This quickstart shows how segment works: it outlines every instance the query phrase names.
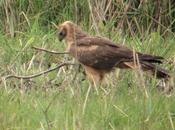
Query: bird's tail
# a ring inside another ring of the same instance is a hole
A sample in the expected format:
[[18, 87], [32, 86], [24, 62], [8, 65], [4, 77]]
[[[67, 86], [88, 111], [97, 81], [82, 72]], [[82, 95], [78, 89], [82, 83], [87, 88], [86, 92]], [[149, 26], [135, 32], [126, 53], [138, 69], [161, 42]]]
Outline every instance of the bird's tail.
[[156, 76], [157, 78], [162, 79], [168, 79], [170, 76], [168, 72], [166, 70], [156, 66], [157, 65], [155, 65], [151, 63], [146, 62], [142, 62], [138, 65], [137, 65], [132, 62], [127, 62], [123, 63], [126, 64], [124, 65], [128, 67], [126, 68], [132, 68], [130, 69], [137, 68], [138, 68], [139, 65], [142, 71], [143, 69], [143, 71], [151, 73], [151, 74]]
[[148, 71], [150, 71], [153, 76], [154, 74], [157, 78], [161, 79], [164, 78], [162, 79], [167, 79], [171, 76], [170, 75], [167, 71], [167, 70], [164, 69], [156, 66], [156, 65], [149, 63], [141, 63], [141, 65], [143, 69], [143, 70]]

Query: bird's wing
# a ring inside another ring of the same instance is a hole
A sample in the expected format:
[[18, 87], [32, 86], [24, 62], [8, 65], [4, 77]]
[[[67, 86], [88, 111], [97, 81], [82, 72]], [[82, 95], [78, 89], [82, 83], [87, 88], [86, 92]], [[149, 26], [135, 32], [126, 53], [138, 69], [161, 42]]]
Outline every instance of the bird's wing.
[[90, 66], [97, 69], [104, 69], [109, 70], [113, 68], [117, 64], [122, 61], [129, 61], [133, 59], [133, 52], [127, 48], [123, 46], [120, 46], [115, 44], [111, 41], [105, 38], [99, 37], [87, 37], [77, 40], [75, 44], [73, 44], [70, 51], [73, 53], [74, 57], [76, 57], [81, 63], [85, 65]]

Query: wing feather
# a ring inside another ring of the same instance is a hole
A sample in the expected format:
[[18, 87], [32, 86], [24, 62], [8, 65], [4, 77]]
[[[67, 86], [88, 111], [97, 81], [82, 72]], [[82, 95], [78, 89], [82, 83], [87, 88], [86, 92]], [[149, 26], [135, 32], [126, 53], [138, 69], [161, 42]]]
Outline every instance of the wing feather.
[[[106, 38], [100, 37], [92, 37], [89, 36], [85, 37], [76, 41], [76, 43], [72, 44], [70, 51], [82, 64], [93, 67], [97, 69], [101, 69], [110, 70], [115, 66], [122, 62], [128, 62], [133, 61], [133, 51], [121, 45], [115, 44], [110, 40]], [[154, 56], [140, 53], [136, 52], [138, 55], [140, 61], [143, 61], [155, 63], [161, 63], [161, 61], [162, 57]]]
[[103, 69], [110, 70], [117, 64], [121, 61], [127, 61], [132, 59], [132, 51], [131, 51], [125, 47], [122, 47], [117, 45], [113, 43], [109, 40], [105, 38], [95, 37], [87, 37], [77, 41], [71, 48], [71, 51], [73, 54], [82, 64], [87, 65], [93, 67], [97, 69]]

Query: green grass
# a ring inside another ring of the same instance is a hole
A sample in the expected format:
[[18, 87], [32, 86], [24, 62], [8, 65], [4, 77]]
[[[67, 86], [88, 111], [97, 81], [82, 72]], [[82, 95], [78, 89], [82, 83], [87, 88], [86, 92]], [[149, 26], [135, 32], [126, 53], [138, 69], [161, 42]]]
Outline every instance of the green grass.
[[[153, 77], [151, 78], [144, 75], [143, 77], [138, 73], [125, 70], [117, 70], [109, 75], [103, 86], [107, 93], [99, 88], [99, 96], [93, 87], [88, 98], [85, 110], [83, 115], [83, 107], [89, 84], [87, 80], [82, 80], [84, 76], [77, 68], [72, 66], [70, 67], [64, 67], [57, 71], [30, 80], [24, 80], [10, 79], [6, 81], [1, 81], [0, 90], [0, 129], [19, 130], [49, 129], [54, 130], [115, 130], [174, 130], [175, 124], [175, 95], [173, 91], [169, 97], [156, 89], [156, 84], [157, 80]], [[55, 34], [54, 30], [47, 32], [43, 32], [36, 23], [26, 32], [23, 34], [19, 34], [13, 38], [0, 34], [0, 68], [2, 77], [10, 74], [27, 75], [48, 69], [49, 66], [53, 67], [56, 63], [60, 63], [66, 59], [71, 59], [71, 57], [60, 55], [53, 55], [43, 52], [37, 52], [31, 49], [31, 46], [37, 46], [61, 52], [64, 51], [65, 44], [58, 41]], [[169, 36], [165, 39], [157, 33], [153, 33], [146, 36], [143, 42], [137, 37], [122, 37], [120, 33], [112, 32], [111, 37], [114, 41], [124, 43], [129, 47], [145, 53], [160, 55], [168, 60], [161, 66], [171, 71], [172, 75], [174, 75], [175, 71], [173, 64], [168, 64], [168, 61], [174, 60], [175, 39], [173, 36]], [[107, 31], [104, 32], [103, 36], [108, 36]], [[77, 71], [78, 73], [74, 81], [73, 79]], [[145, 96], [145, 90], [148, 94], [148, 97]]]
[[[67, 20], [72, 20], [76, 23], [80, 24], [86, 31], [94, 35], [97, 34], [97, 30], [94, 26], [93, 15], [95, 17], [100, 35], [108, 37], [117, 43], [124, 44], [130, 48], [145, 53], [163, 56], [166, 59], [162, 67], [170, 71], [173, 77], [175, 74], [175, 39], [174, 32], [175, 22], [174, 18], [175, 14], [174, 4], [170, 1], [135, 1], [131, 2], [124, 0], [107, 2], [109, 0], [95, 1], [91, 1], [90, 3], [86, 0], [79, 1], [75, 0], [68, 0], [64, 1], [52, 0], [48, 2], [48, 0], [18, 0], [14, 1], [0, 0], [0, 74], [1, 78], [0, 85], [0, 130], [46, 130], [126, 130], [175, 130], [175, 94], [173, 90], [169, 96], [156, 88], [157, 80], [153, 77], [149, 77], [136, 71], [120, 70], [116, 70], [107, 76], [102, 87], [106, 92], [99, 87], [99, 96], [93, 87], [88, 97], [85, 109], [84, 106], [89, 84], [82, 72], [77, 66], [64, 67], [54, 72], [29, 80], [9, 79], [5, 81], [3, 77], [10, 74], [23, 75], [30, 75], [47, 69], [72, 58], [66, 55], [55, 55], [36, 51], [30, 48], [35, 46], [60, 52], [64, 52], [65, 43], [61, 43], [57, 40], [54, 28], [53, 23], [60, 22]], [[91, 15], [90, 7], [94, 8]], [[174, 88], [174, 78], [171, 84]]]

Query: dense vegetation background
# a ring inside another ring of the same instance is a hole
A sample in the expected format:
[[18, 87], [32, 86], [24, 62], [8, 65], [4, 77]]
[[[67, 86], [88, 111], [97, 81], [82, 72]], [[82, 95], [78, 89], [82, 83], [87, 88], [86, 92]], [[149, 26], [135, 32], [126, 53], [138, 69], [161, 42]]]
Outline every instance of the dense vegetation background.
[[67, 20], [71, 20], [77, 23], [82, 23], [86, 25], [91, 26], [96, 23], [97, 25], [102, 24], [101, 26], [106, 24], [112, 26], [109, 28], [121, 28], [123, 32], [128, 32], [132, 34], [138, 33], [142, 36], [145, 31], [149, 32], [154, 31], [158, 31], [164, 33], [175, 30], [175, 19], [174, 21], [175, 13], [175, 2], [172, 0], [101, 0], [97, 0], [93, 1], [87, 0], [68, 0], [64, 1], [60, 0], [0, 0], [0, 15], [1, 23], [0, 21], [1, 30], [5, 33], [10, 33], [12, 37], [18, 31], [23, 31], [27, 29], [32, 26], [33, 22], [37, 21], [42, 28], [50, 29], [52, 26], [52, 22], [57, 23]]
[[175, 95], [173, 91], [159, 91], [156, 87], [159, 81], [152, 77], [146, 76], [138, 71], [117, 70], [108, 75], [102, 86], [98, 88], [99, 93], [98, 95], [93, 87], [91, 90], [90, 95], [86, 97], [89, 85], [88, 80], [84, 80], [85, 76], [82, 72], [81, 68], [74, 66], [64, 67], [56, 71], [36, 78], [24, 80], [11, 78], [5, 81], [3, 76], [12, 75], [28, 75], [40, 72], [54, 66], [59, 63], [72, 59], [72, 58], [66, 55], [56, 55], [38, 51], [31, 49], [32, 46], [63, 52], [66, 44], [58, 42], [56, 35], [56, 29], [55, 25], [67, 20], [71, 20], [79, 25], [90, 34], [105, 36], [111, 39], [116, 43], [124, 44], [130, 48], [140, 52], [158, 55], [165, 57], [165, 62], [161, 66], [169, 71], [173, 77], [169, 85], [174, 87], [175, 61], [175, 0], [0, 0], [0, 73], [1, 77], [0, 86], [0, 129], [21, 130], [25, 129], [72, 130], [113, 130], [117, 129], [130, 130], [175, 130]]

